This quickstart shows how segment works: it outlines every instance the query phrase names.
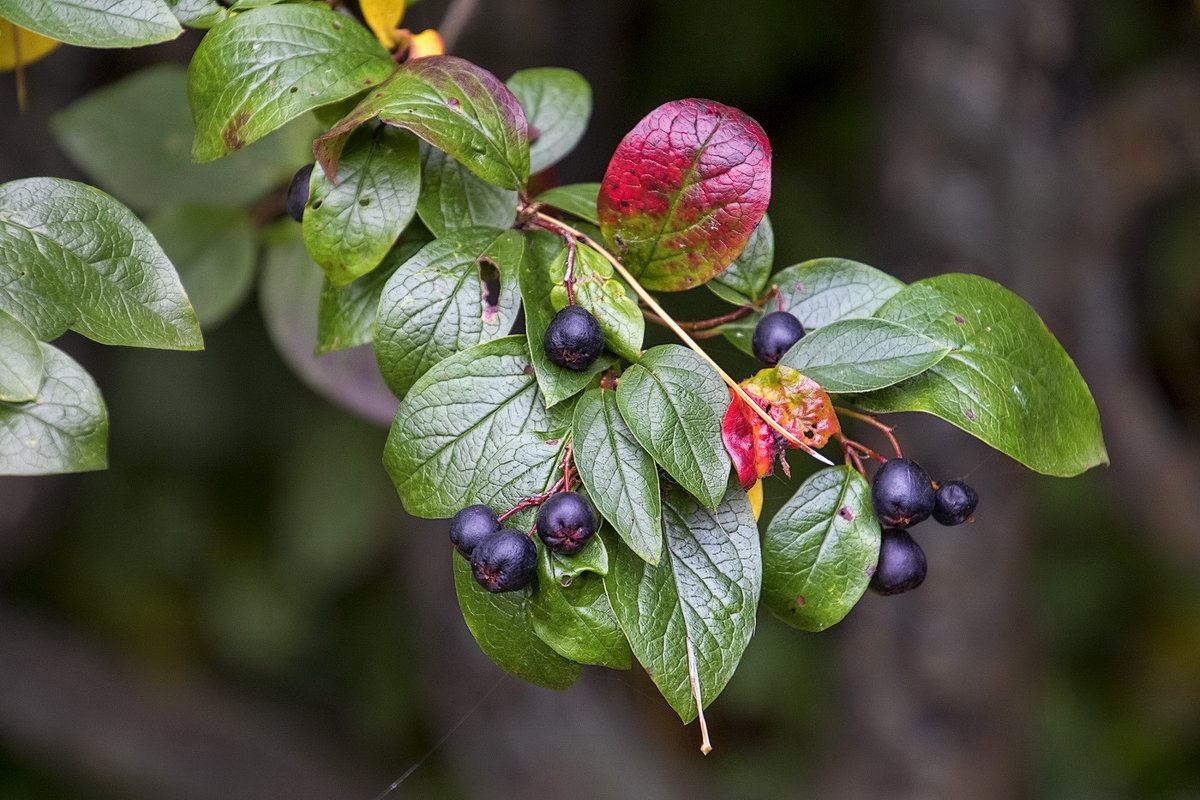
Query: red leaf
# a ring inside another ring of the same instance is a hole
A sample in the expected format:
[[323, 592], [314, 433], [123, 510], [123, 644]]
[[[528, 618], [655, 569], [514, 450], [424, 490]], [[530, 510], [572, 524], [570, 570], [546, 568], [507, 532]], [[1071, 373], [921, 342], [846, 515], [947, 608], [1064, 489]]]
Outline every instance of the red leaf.
[[737, 258], [766, 211], [770, 199], [771, 157], [767, 136], [754, 120], [739, 110], [707, 100], [687, 99], [664, 104], [647, 115], [618, 145], [602, 182], [597, 204], [601, 231], [623, 263], [647, 289], [674, 291], [692, 288], [712, 278]]
[[[761, 370], [752, 378], [739, 384], [743, 390], [788, 432], [814, 449], [819, 449], [836, 433], [840, 431], [840, 426], [828, 395], [819, 385], [797, 371], [784, 366]], [[749, 489], [757, 479], [773, 475], [774, 461], [781, 456], [784, 449], [796, 447], [765, 423], [747, 403], [734, 395], [722, 422], [722, 439], [744, 489]]]

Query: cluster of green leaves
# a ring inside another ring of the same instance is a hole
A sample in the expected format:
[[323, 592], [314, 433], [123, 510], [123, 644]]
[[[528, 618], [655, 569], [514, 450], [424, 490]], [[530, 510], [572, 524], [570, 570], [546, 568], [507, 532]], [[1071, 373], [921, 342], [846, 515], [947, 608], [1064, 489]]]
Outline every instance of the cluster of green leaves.
[[[703, 285], [731, 304], [758, 309], [774, 284], [782, 304], [812, 331], [782, 359], [844, 402], [869, 411], [924, 411], [942, 417], [1039, 472], [1070, 476], [1106, 460], [1096, 408], [1078, 371], [1030, 307], [1006, 289], [975, 275], [942, 275], [907, 286], [870, 266], [824, 258], [774, 271], [774, 236], [764, 214], [770, 195], [770, 149], [760, 128], [741, 112], [707, 101], [681, 100], [656, 109], [622, 141], [602, 182], [552, 188], [530, 203], [529, 178], [565, 157], [582, 137], [590, 114], [590, 89], [579, 75], [559, 68], [524, 69], [505, 82], [460, 57], [436, 56], [399, 63], [358, 20], [320, 3], [240, 0], [227, 9], [198, 0], [167, 3], [183, 24], [209, 27], [187, 71], [186, 90], [195, 123], [192, 154], [198, 161], [243, 159], [248, 206], [281, 177], [271, 166], [259, 186], [243, 148], [282, 128], [299, 130], [313, 117], [321, 124], [301, 232], [309, 256], [315, 332], [307, 346], [320, 355], [371, 343], [380, 374], [399, 399], [383, 460], [407, 511], [441, 519], [474, 502], [505, 510], [556, 485], [568, 446], [582, 486], [605, 521], [590, 545], [574, 557], [540, 551], [536, 579], [524, 590], [493, 596], [475, 584], [465, 560], [451, 557], [463, 617], [484, 651], [502, 668], [540, 685], [564, 689], [586, 664], [626, 669], [636, 657], [685, 722], [721, 693], [751, 637], [760, 600], [787, 624], [818, 631], [842, 619], [862, 595], [878, 556], [880, 533], [864, 476], [849, 467], [829, 467], [810, 475], [760, 535], [751, 503], [731, 476], [720, 424], [730, 399], [720, 378], [699, 354], [676, 344], [643, 349], [644, 320], [633, 294], [643, 286], [668, 292]], [[52, 311], [4, 288], [0, 333], [13, 341], [0, 378], [18, 396], [57, 361], [32, 339], [72, 327], [97, 339], [168, 345], [129, 331], [135, 323], [186, 347], [181, 305], [155, 300], [156, 317], [92, 321], [71, 303]], [[145, 199], [166, 242], [219, 234], [232, 253], [256, 249], [244, 214], [207, 208], [208, 196], [184, 184]], [[568, 302], [570, 280], [574, 299], [600, 321], [608, 352], [585, 371], [565, 370], [548, 361], [541, 341], [552, 316]], [[179, 245], [182, 272], [234, 304], [227, 256]], [[87, 286], [89, 302], [100, 302], [110, 287], [166, 285], [107, 271]], [[759, 309], [720, 330], [747, 351]], [[71, 131], [89, 125], [86, 103], [64, 114], [58, 130], [71, 150]], [[268, 257], [300, 248], [298, 235], [267, 230]], [[129, 178], [111, 173], [80, 143], [72, 151], [96, 176], [116, 183]], [[6, 285], [51, 291], [28, 269]], [[0, 254], [12, 218], [0, 192]], [[195, 165], [179, 168], [181, 184], [203, 183]], [[97, 246], [70, 221], [70, 245]], [[533, 508], [515, 513], [508, 525], [530, 528]], [[288, 153], [282, 131], [260, 144]], [[183, 82], [181, 74], [164, 72], [142, 78]], [[43, 226], [65, 225], [60, 209]], [[608, 251], [624, 263], [616, 274]]]

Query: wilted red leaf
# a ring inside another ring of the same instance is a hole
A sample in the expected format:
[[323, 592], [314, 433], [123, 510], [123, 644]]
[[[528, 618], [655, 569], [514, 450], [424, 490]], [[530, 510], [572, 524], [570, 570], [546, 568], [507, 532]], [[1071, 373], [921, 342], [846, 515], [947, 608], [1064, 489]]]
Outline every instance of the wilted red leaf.
[[706, 282], [735, 260], [767, 210], [771, 185], [771, 153], [766, 135], [754, 120], [739, 110], [707, 100], [687, 99], [664, 104], [647, 115], [618, 145], [602, 182], [597, 204], [601, 231], [623, 263], [646, 288], [671, 291], [688, 289]]
[[[814, 449], [818, 449], [841, 429], [828, 395], [818, 384], [795, 370], [785, 366], [763, 369], [752, 378], [739, 384], [743, 390], [788, 432]], [[775, 460], [781, 457], [783, 449], [796, 447], [765, 423], [746, 402], [734, 395], [722, 422], [722, 438], [744, 489], [749, 489], [756, 479], [772, 475]]]

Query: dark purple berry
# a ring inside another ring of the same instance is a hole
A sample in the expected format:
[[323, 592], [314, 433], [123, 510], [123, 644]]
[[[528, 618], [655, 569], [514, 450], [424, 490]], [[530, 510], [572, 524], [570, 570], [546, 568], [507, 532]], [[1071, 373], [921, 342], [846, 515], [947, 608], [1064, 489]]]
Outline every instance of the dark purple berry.
[[576, 371], [586, 370], [598, 359], [604, 347], [604, 336], [598, 323], [592, 314], [579, 305], [568, 305], [558, 312], [551, 321], [543, 338], [543, 346], [547, 358], [558, 366]]
[[876, 569], [869, 582], [869, 588], [881, 595], [893, 595], [902, 593], [918, 587], [925, 579], [927, 571], [926, 557], [922, 549], [904, 529], [883, 529], [882, 534], [880, 551]]
[[304, 212], [309, 200], [310, 178], [314, 168], [314, 164], [309, 164], [300, 168], [293, 177], [287, 190], [285, 206], [288, 215], [297, 222], [301, 222]]
[[792, 314], [782, 311], [775, 311], [767, 314], [760, 319], [755, 328], [752, 339], [752, 352], [757, 359], [768, 366], [775, 366], [786, 352], [806, 334], [800, 321]]
[[879, 468], [872, 482], [872, 500], [877, 516], [886, 527], [907, 528], [928, 518], [934, 509], [935, 494], [930, 477], [917, 463], [905, 458], [896, 458], [888, 461]]
[[449, 537], [458, 553], [469, 559], [477, 545], [486, 537], [500, 531], [501, 525], [494, 510], [486, 505], [471, 505], [456, 513], [450, 522]]
[[576, 492], [567, 491], [554, 494], [541, 505], [536, 519], [536, 530], [539, 537], [550, 550], [567, 555], [576, 553], [583, 549], [596, 531], [599, 523], [596, 512], [587, 498]]
[[941, 483], [935, 494], [935, 505], [932, 515], [935, 520], [943, 525], [957, 525], [967, 521], [975, 511], [978, 503], [978, 495], [973, 488], [961, 481], [954, 480]]
[[537, 557], [536, 547], [531, 539], [519, 530], [503, 529], [484, 538], [475, 548], [471, 558], [472, 573], [476, 581], [489, 592], [495, 593], [519, 590], [528, 584], [535, 568]]

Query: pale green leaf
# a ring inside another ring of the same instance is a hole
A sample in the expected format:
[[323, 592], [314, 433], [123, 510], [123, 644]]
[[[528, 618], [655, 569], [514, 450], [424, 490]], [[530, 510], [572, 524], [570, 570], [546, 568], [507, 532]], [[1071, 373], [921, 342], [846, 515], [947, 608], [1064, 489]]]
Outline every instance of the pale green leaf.
[[52, 346], [44, 343], [40, 345], [44, 364], [44, 369], [36, 400], [22, 403], [0, 402], [0, 475], [38, 475], [98, 470], [107, 467], [106, 447], [108, 430], [107, 411], [96, 384], [84, 369], [68, 356]]
[[[586, 221], [593, 225], [598, 225], [597, 199], [600, 183], [580, 183], [551, 188], [538, 195], [537, 200], [554, 208], [565, 211]], [[595, 240], [600, 241], [599, 234], [597, 230]]]
[[0, 0], [0, 16], [21, 27], [55, 40], [79, 46], [101, 48], [126, 48], [152, 44], [176, 38], [183, 31], [165, 0]]
[[517, 191], [494, 185], [479, 178], [455, 159], [427, 144], [421, 143], [421, 188], [417, 211], [425, 225], [437, 236], [442, 236], [454, 230], [475, 226], [506, 228], [512, 226], [516, 215]]
[[0, 401], [14, 403], [25, 402], [35, 398], [42, 380], [44, 359], [38, 342], [32, 331], [19, 320], [7, 312], [0, 309]]
[[590, 85], [579, 73], [563, 68], [548, 67], [521, 70], [513, 74], [506, 84], [519, 101], [531, 129], [530, 158], [530, 173], [537, 173], [553, 165], [574, 149], [585, 132], [591, 113], [592, 101]]
[[744, 305], [752, 303], [764, 295], [770, 282], [771, 271], [774, 263], [774, 234], [768, 215], [764, 217], [752, 234], [744, 250], [733, 263], [705, 284], [717, 296], [736, 305]]
[[53, 178], [31, 178], [0, 185], [0, 307], [14, 314], [42, 340], [53, 339], [69, 328], [104, 344], [192, 350], [202, 348], [202, 339], [196, 316], [173, 267], [147, 228], [126, 208], [102, 192], [84, 184]]
[[936, 364], [950, 352], [950, 348], [903, 325], [877, 318], [841, 320], [820, 328], [802, 338], [780, 360], [780, 364], [797, 370], [818, 383], [827, 393], [863, 392], [883, 388], [920, 373]]

